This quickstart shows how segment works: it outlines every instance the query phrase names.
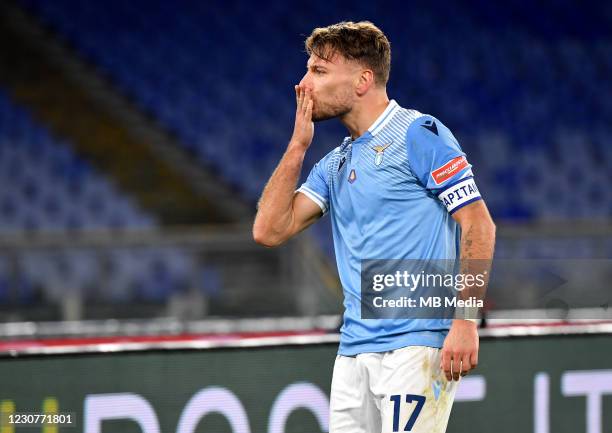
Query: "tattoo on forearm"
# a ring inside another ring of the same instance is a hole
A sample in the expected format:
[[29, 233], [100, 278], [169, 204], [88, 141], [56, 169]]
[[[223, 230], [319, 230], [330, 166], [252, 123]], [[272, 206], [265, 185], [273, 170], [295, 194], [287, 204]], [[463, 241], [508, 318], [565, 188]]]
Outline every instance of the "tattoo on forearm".
[[465, 275], [475, 275], [480, 274], [484, 275], [487, 283], [484, 287], [468, 287], [461, 293], [460, 297], [464, 299], [471, 297], [475, 297], [478, 299], [484, 299], [490, 271], [494, 245], [494, 234], [492, 237], [490, 232], [477, 225], [471, 225], [463, 231], [461, 239], [461, 273]]

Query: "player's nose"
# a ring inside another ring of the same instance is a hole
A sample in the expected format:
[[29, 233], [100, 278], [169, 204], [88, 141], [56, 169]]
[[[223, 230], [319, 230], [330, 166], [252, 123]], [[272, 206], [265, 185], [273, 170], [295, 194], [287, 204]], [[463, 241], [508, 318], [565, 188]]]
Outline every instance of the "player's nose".
[[300, 88], [312, 90], [312, 86], [310, 81], [308, 73], [306, 73], [301, 80], [299, 84]]

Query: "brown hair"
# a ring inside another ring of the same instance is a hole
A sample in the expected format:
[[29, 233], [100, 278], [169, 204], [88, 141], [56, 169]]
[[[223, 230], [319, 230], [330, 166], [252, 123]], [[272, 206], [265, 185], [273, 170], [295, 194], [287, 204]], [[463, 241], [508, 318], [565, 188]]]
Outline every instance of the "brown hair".
[[354, 60], [372, 69], [375, 79], [375, 84], [385, 86], [389, 78], [391, 54], [390, 44], [384, 33], [372, 23], [368, 21], [352, 22], [348, 20], [325, 27], [315, 28], [305, 42], [306, 51], [309, 55], [313, 54], [327, 61], [336, 53], [340, 54], [348, 60]]

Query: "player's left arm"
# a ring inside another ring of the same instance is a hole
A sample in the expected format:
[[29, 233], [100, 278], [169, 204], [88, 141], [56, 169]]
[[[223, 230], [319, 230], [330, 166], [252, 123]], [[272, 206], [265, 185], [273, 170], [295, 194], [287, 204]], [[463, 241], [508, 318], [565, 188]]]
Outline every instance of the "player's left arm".
[[[485, 286], [469, 285], [459, 294], [459, 298], [466, 299], [472, 297], [483, 300], [494, 250], [495, 238], [495, 225], [483, 200], [479, 199], [460, 208], [452, 215], [461, 227], [461, 242], [460, 246], [461, 270], [462, 275], [485, 275]], [[448, 380], [459, 380], [460, 376], [464, 376], [476, 367], [478, 363], [479, 340], [477, 328], [475, 321], [456, 318], [453, 323], [444, 343], [442, 351], [442, 368]]]
[[[407, 131], [407, 153], [410, 169], [425, 188], [433, 194], [459, 224], [461, 228], [461, 245], [460, 249], [461, 267], [460, 273], [464, 275], [488, 274], [493, 253], [495, 234], [495, 227], [486, 206], [476, 185], [472, 168], [454, 135], [442, 122], [430, 115], [423, 115], [412, 122]], [[466, 311], [462, 311], [458, 308], [456, 317], [444, 342], [442, 353], [442, 367], [448, 380], [457, 380], [477, 366], [478, 358], [479, 339], [475, 321], [464, 320]], [[483, 287], [466, 286], [459, 294], [459, 299], [469, 299], [472, 295], [483, 301], [488, 278]], [[466, 312], [473, 314], [473, 309]]]

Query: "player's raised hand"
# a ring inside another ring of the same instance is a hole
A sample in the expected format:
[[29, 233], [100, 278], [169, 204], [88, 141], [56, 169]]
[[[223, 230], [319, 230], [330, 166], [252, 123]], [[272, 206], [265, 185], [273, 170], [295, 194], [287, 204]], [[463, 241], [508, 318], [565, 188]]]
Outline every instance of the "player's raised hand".
[[294, 130], [291, 140], [292, 143], [301, 147], [305, 150], [310, 146], [314, 136], [314, 124], [312, 120], [313, 101], [311, 91], [298, 85], [295, 86], [296, 98], [296, 109]]
[[454, 321], [444, 342], [441, 355], [441, 367], [448, 381], [454, 380], [458, 381], [460, 377], [466, 375], [477, 366], [478, 361], [479, 339], [476, 324], [470, 321], [458, 319]]

